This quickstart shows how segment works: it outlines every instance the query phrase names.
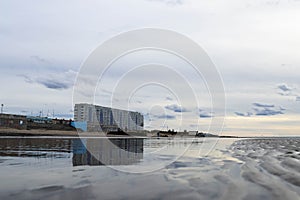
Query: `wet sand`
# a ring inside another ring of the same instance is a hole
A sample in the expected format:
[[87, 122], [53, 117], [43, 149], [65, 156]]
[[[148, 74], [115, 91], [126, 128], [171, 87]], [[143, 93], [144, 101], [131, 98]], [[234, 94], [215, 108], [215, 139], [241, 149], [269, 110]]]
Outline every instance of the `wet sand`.
[[[1, 144], [0, 171], [0, 178], [5, 181], [0, 182], [0, 199], [7, 199], [226, 199], [230, 200], [239, 199], [249, 200], [254, 199], [268, 200], [275, 199], [298, 199], [300, 194], [299, 177], [299, 169], [300, 163], [299, 156], [300, 138], [250, 139], [235, 139], [199, 138], [195, 140], [162, 138], [158, 139], [144, 139], [142, 143], [135, 141], [126, 141], [120, 137], [118, 144], [120, 148], [110, 150], [103, 139], [88, 139], [84, 140], [74, 139], [56, 139], [50, 142], [50, 138], [22, 140], [11, 138]], [[91, 147], [90, 151], [94, 152], [94, 156], [100, 155], [101, 162], [91, 159], [93, 155], [86, 152], [80, 144], [80, 141]], [[135, 148], [121, 155], [119, 149], [129, 149], [132, 144]], [[106, 158], [105, 154], [118, 161], [107, 160], [108, 165], [103, 164]], [[187, 149], [181, 154], [178, 150]], [[130, 156], [124, 161], [125, 155]]]
[[98, 131], [99, 132], [83, 132], [75, 130], [73, 131], [50, 130], [40, 129], [22, 130], [18, 129], [6, 128], [0, 128], [0, 137], [9, 136], [29, 137], [32, 136], [36, 137], [39, 136], [43, 136], [48, 137], [46, 136], [52, 137], [50, 136], [57, 137], [61, 137], [59, 136], [66, 137], [132, 137], [130, 136], [137, 137], [146, 137], [146, 133], [129, 133], [129, 135], [121, 135], [111, 134], [107, 135], [106, 133]]
[[[74, 131], [70, 131], [52, 130], [38, 129], [24, 130], [16, 129], [4, 128], [0, 128], [0, 137], [3, 136], [57, 136], [76, 137], [106, 137], [106, 134], [103, 132], [79, 132], [75, 130]], [[122, 137], [122, 135], [116, 135], [116, 137]]]

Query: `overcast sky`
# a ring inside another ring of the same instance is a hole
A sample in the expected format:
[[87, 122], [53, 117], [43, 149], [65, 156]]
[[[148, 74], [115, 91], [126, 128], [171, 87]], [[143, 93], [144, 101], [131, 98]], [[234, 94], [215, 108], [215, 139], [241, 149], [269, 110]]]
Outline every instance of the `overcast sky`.
[[[244, 135], [300, 135], [300, 0], [233, 0], [229, 1], [213, 0], [209, 1], [189, 0], [158, 0], [62, 1], [28, 1], [0, 0], [0, 70], [0, 103], [4, 104], [5, 113], [31, 114], [36, 115], [42, 110], [44, 115], [60, 117], [72, 117], [72, 92], [78, 71], [91, 52], [103, 42], [117, 34], [135, 29], [150, 27], [172, 30], [185, 35], [199, 44], [206, 52], [217, 68], [223, 80], [226, 97], [226, 114], [223, 134]], [[155, 85], [146, 86], [135, 92], [130, 101], [129, 108], [144, 113], [146, 129], [152, 129], [166, 127], [178, 130], [207, 130], [212, 119], [218, 117], [219, 107], [211, 108], [210, 96], [205, 85], [205, 77], [198, 79], [185, 70], [187, 78], [196, 85], [195, 92], [202, 97], [198, 107], [192, 103], [183, 105], [165, 88]], [[109, 88], [110, 81], [118, 80], [122, 74], [121, 66], [127, 68], [149, 62], [162, 63], [180, 69], [185, 67], [185, 63], [176, 57], [162, 52], [146, 52], [133, 54], [118, 60], [107, 74], [105, 82], [107, 87], [99, 87], [95, 99], [96, 104], [108, 106], [112, 92]], [[175, 73], [159, 73], [155, 72], [152, 76], [164, 78], [166, 77], [181, 87]], [[122, 107], [122, 98], [122, 94], [115, 94], [115, 104]], [[148, 75], [137, 71], [132, 77], [143, 79]], [[184, 88], [181, 94], [185, 94]]]

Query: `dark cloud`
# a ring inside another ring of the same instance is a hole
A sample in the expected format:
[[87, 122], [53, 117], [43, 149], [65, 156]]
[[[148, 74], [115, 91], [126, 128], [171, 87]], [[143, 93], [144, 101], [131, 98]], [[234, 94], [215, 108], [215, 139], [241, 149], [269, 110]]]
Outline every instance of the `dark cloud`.
[[257, 107], [270, 108], [274, 107], [274, 105], [270, 104], [254, 103], [252, 104]]
[[213, 117], [212, 114], [206, 113], [200, 113], [199, 116], [201, 118], [212, 118]]
[[[255, 115], [260, 116], [271, 116], [275, 115], [284, 114], [284, 112], [282, 111], [286, 110], [286, 109], [280, 106], [276, 108], [274, 104], [267, 104], [257, 103], [253, 103], [254, 106], [253, 109], [256, 112], [254, 113]], [[249, 117], [249, 116], [253, 115], [253, 113], [249, 112], [245, 113], [235, 112], [236, 115], [241, 116]]]
[[160, 115], [154, 115], [155, 118], [160, 119], [176, 119], [176, 116], [172, 115], [169, 115], [164, 114]]
[[184, 108], [174, 104], [173, 105], [169, 105], [165, 106], [166, 109], [176, 112], [188, 112], [188, 110]]
[[254, 108], [255, 112], [256, 110], [256, 115], [259, 116], [271, 116], [275, 115], [284, 114], [282, 110], [278, 110], [269, 108], [265, 108], [261, 109]]
[[36, 76], [32, 75], [30, 76], [25, 74], [21, 74], [17, 76], [24, 78], [24, 81], [31, 84], [36, 83], [42, 85], [47, 88], [52, 89], [59, 90], [68, 89], [72, 87], [74, 83], [74, 79], [75, 79], [77, 73], [76, 72], [72, 70], [68, 70], [68, 71], [57, 73], [54, 72], [50, 74], [42, 76]]
[[54, 80], [39, 80], [36, 82], [50, 89], [56, 89], [60, 90], [63, 89], [67, 89], [71, 87], [71, 85], [66, 84], [68, 83], [61, 82]]
[[284, 92], [291, 91], [291, 88], [289, 87], [285, 84], [281, 84], [277, 86], [278, 88], [279, 89], [283, 91]]
[[249, 112], [244, 113], [238, 112], [233, 112], [238, 116], [249, 117], [253, 115], [253, 113]]

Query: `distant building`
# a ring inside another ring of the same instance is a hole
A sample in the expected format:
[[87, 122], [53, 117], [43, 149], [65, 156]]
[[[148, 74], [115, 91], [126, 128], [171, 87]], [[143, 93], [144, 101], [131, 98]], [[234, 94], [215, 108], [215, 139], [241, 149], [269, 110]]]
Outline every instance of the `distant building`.
[[74, 111], [74, 122], [87, 122], [87, 131], [101, 131], [101, 130], [106, 132], [111, 131], [116, 131], [120, 129], [124, 131], [138, 131], [143, 130], [144, 122], [143, 115], [137, 112], [130, 111], [117, 109], [106, 107], [91, 104], [82, 103], [78, 104], [75, 104]]
[[28, 116], [13, 114], [2, 114], [4, 113], [0, 114], [0, 128], [4, 128], [23, 129], [28, 129], [26, 130], [34, 129], [55, 130], [73, 131], [76, 130], [72, 125], [72, 120], [58, 119], [53, 119], [46, 117], [32, 116]]
[[26, 129], [27, 127], [27, 121], [26, 116], [20, 115], [9, 114], [5, 114], [1, 113], [0, 116], [0, 128], [9, 128], [22, 129]]
[[188, 134], [190, 136], [196, 136], [198, 133], [198, 131], [189, 131]]

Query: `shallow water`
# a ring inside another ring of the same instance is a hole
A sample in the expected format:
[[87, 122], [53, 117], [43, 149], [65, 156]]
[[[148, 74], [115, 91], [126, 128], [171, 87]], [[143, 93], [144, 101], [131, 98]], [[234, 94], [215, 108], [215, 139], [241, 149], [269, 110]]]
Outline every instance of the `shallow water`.
[[190, 138], [154, 138], [150, 139], [140, 138], [66, 138], [24, 137], [20, 138], [14, 137], [2, 137], [0, 141], [0, 199], [265, 199], [299, 199], [300, 191], [299, 179], [300, 170], [299, 146], [300, 138], [254, 139], [239, 140], [235, 139], [201, 138], [196, 139]]

